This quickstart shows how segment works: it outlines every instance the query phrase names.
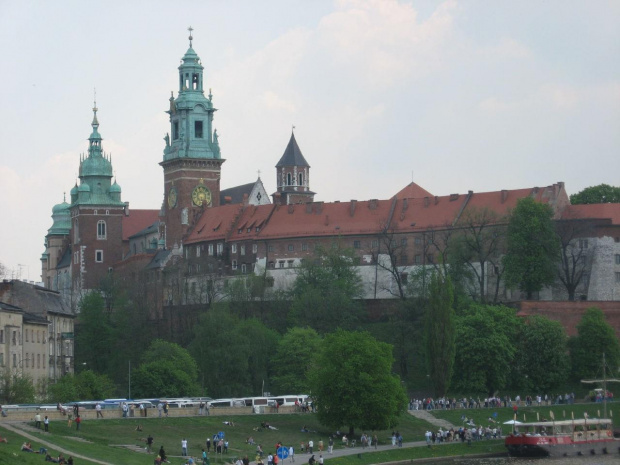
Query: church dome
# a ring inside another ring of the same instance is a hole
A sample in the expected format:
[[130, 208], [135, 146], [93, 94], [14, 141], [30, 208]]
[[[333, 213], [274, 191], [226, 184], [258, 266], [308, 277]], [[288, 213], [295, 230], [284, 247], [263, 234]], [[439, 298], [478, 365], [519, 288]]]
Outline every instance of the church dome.
[[120, 185], [119, 186], [115, 180], [114, 185], [110, 186], [109, 192], [112, 193], [119, 193], [119, 195], [122, 191]]
[[78, 188], [77, 184], [71, 189], [70, 194], [71, 196], [79, 194], [78, 193]]
[[64, 201], [62, 203], [55, 205], [52, 209], [52, 215], [53, 223], [52, 227], [48, 231], [48, 235], [68, 235], [70, 231], [71, 227], [71, 218], [69, 208], [69, 204]]
[[52, 209], [53, 214], [59, 214], [65, 211], [68, 213], [69, 205], [69, 204], [64, 201], [62, 203], [55, 205]]
[[87, 176], [106, 176], [113, 177], [113, 170], [111, 162], [108, 159], [101, 156], [89, 156], [84, 159], [80, 165], [80, 177]]
[[78, 189], [79, 192], [89, 192], [91, 191], [90, 186], [86, 183], [81, 183]]

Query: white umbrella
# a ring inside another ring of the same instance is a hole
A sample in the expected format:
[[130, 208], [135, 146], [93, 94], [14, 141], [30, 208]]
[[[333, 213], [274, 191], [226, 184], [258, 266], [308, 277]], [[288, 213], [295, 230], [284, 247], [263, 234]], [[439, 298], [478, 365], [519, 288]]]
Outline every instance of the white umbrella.
[[515, 420], [510, 420], [505, 422], [502, 424], [518, 425], [522, 424], [522, 422]]

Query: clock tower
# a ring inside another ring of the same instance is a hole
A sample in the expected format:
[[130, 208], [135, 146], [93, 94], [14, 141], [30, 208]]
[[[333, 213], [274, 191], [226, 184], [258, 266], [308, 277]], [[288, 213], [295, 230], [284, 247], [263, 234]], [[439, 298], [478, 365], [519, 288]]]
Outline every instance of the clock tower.
[[177, 98], [172, 94], [169, 100], [169, 110], [170, 132], [164, 136], [165, 146], [161, 165], [164, 171], [164, 203], [162, 209], [162, 232], [167, 248], [173, 247], [175, 243], [180, 245], [183, 238], [205, 208], [219, 205], [221, 166], [224, 161], [221, 157], [217, 132], [212, 125], [215, 110], [210, 89], [208, 96], [204, 95], [203, 67], [200, 59], [192, 47], [192, 30], [190, 26], [189, 48], [183, 57], [179, 69], [179, 85]]

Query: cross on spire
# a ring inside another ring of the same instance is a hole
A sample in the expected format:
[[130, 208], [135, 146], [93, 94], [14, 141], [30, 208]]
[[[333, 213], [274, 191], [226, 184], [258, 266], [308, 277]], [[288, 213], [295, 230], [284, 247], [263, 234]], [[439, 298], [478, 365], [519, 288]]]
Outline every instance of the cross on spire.
[[190, 25], [187, 30], [188, 30], [190, 34], [189, 37], [190, 45], [190, 49], [192, 46], [192, 42], [193, 38], [192, 33], [193, 29]]

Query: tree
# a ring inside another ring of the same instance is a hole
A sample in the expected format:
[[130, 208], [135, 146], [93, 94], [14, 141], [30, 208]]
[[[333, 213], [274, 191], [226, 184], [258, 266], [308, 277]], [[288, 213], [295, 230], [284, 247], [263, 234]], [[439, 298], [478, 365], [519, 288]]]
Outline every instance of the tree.
[[488, 291], [487, 287], [489, 279], [487, 272], [490, 266], [494, 272], [495, 278], [495, 285], [492, 302], [496, 304], [499, 293], [499, 289], [503, 268], [501, 261], [501, 257], [504, 252], [506, 231], [504, 223], [506, 219], [488, 208], [477, 209], [473, 208], [467, 210], [457, 223], [458, 232], [452, 237], [453, 245], [449, 263], [462, 263], [475, 278], [477, 290], [474, 294], [481, 303], [486, 303]]
[[32, 379], [29, 375], [18, 372], [11, 372], [7, 370], [0, 375], [0, 396], [5, 404], [34, 403], [35, 399], [35, 387]]
[[453, 289], [450, 279], [439, 273], [433, 273], [429, 288], [429, 299], [425, 322], [425, 328], [427, 367], [436, 397], [442, 397], [447, 394], [452, 375], [455, 353], [455, 336], [453, 300]]
[[49, 401], [54, 403], [74, 401], [80, 399], [84, 400], [89, 399], [95, 400], [109, 398], [113, 396], [116, 389], [114, 384], [108, 376], [104, 375], [100, 375], [91, 370], [87, 370], [76, 374], [70, 374], [62, 377], [56, 383], [49, 386], [48, 391]]
[[509, 288], [517, 288], [526, 293], [528, 300], [532, 299], [534, 292], [540, 291], [543, 286], [553, 284], [556, 274], [559, 245], [553, 222], [553, 210], [550, 205], [537, 202], [530, 197], [527, 197], [519, 200], [516, 207], [510, 216], [507, 233], [507, 252], [503, 258], [505, 282]]
[[593, 307], [587, 309], [580, 322], [577, 326], [577, 336], [572, 338], [569, 342], [570, 354], [572, 366], [572, 372], [575, 379], [602, 377], [602, 363], [603, 353], [605, 353], [607, 364], [614, 374], [620, 365], [620, 344], [613, 328], [607, 322], [603, 313], [599, 308]]
[[296, 279], [291, 292], [292, 299], [291, 310], [289, 317], [291, 325], [304, 327], [308, 326], [313, 328], [322, 335], [336, 328], [353, 329], [357, 327], [361, 318], [361, 309], [360, 300], [363, 295], [363, 291], [361, 279], [355, 267], [355, 255], [351, 249], [343, 249], [335, 242], [333, 248], [327, 249], [318, 248], [315, 255], [315, 259], [304, 261], [298, 270]]
[[560, 387], [566, 382], [570, 369], [570, 362], [567, 350], [567, 338], [565, 330], [560, 323], [541, 316], [530, 316], [521, 327], [517, 340], [517, 348], [513, 373], [515, 382], [512, 386], [531, 391], [548, 393]]
[[201, 385], [211, 397], [229, 397], [261, 392], [263, 381], [267, 378], [270, 358], [275, 351], [278, 334], [256, 319], [241, 320], [225, 308], [216, 306], [201, 316], [194, 329], [196, 335], [188, 348], [198, 363]]
[[377, 341], [369, 333], [338, 330], [326, 335], [309, 374], [312, 398], [316, 401], [318, 420], [325, 426], [335, 429], [348, 426], [350, 435], [354, 436], [354, 429], [381, 430], [390, 428], [395, 426], [399, 415], [405, 410], [407, 400], [399, 378], [391, 373], [393, 361], [391, 345]]
[[142, 363], [132, 374], [132, 391], [136, 397], [150, 397], [157, 396], [164, 397], [192, 396], [200, 394], [200, 389], [197, 383], [198, 369], [196, 362], [187, 350], [174, 343], [161, 340], [154, 340], [142, 356]]
[[605, 184], [600, 184], [600, 185], [588, 187], [577, 193], [570, 196], [570, 200], [571, 204], [587, 204], [610, 203], [620, 203], [620, 187], [616, 187]]
[[76, 361], [78, 365], [84, 364], [98, 373], [109, 373], [110, 363], [115, 345], [114, 333], [110, 315], [106, 308], [105, 301], [101, 294], [97, 292], [91, 292], [84, 297], [80, 304], [80, 311], [75, 329], [76, 335]]
[[517, 318], [515, 310], [506, 307], [475, 304], [456, 317], [456, 339], [458, 343], [458, 348], [456, 353], [453, 378], [454, 382], [454, 389], [460, 392], [484, 392], [491, 396], [507, 386], [511, 376], [511, 369], [516, 351], [516, 342], [518, 331], [522, 321]]
[[588, 262], [594, 253], [594, 247], [584, 247], [583, 242], [578, 239], [591, 236], [593, 232], [593, 225], [588, 219], [570, 218], [565, 216], [554, 223], [560, 246], [559, 261], [557, 271], [557, 275], [560, 281], [566, 290], [568, 296], [568, 300], [574, 301], [577, 290], [585, 278], [588, 267]]
[[275, 354], [271, 360], [271, 386], [277, 392], [309, 392], [309, 385], [307, 377], [307, 371], [311, 365], [312, 359], [316, 354], [320, 347], [321, 339], [317, 332], [311, 328], [306, 328], [292, 327], [279, 339]]

